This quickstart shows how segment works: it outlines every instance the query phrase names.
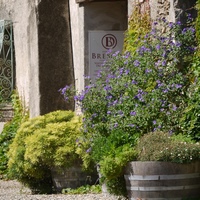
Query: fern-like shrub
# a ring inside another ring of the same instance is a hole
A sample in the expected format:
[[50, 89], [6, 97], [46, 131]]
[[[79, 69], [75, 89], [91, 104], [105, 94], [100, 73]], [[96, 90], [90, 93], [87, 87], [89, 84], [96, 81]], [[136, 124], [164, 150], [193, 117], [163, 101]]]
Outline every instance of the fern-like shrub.
[[67, 167], [71, 167], [78, 158], [78, 155], [75, 153], [76, 149], [76, 140], [80, 135], [80, 130], [81, 120], [79, 116], [75, 116], [74, 112], [70, 111], [55, 111], [45, 115], [36, 117], [27, 121], [21, 125], [11, 145], [8, 153], [9, 157], [8, 167], [10, 175], [36, 192], [45, 193], [53, 193], [53, 186], [51, 176], [51, 169], [56, 167], [61, 168]]
[[12, 119], [5, 124], [2, 132], [0, 135], [0, 174], [2, 178], [8, 178], [8, 172], [7, 168], [8, 158], [7, 153], [10, 145], [17, 131], [20, 126], [20, 124], [27, 120], [29, 116], [28, 111], [27, 111], [23, 108], [22, 103], [20, 100], [19, 96], [16, 91], [12, 94], [11, 99], [14, 114]]

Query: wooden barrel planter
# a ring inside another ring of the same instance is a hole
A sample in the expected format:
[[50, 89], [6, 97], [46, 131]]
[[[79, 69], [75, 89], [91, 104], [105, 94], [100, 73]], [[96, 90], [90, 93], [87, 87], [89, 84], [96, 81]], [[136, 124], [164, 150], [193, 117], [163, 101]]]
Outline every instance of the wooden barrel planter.
[[93, 173], [89, 173], [83, 172], [81, 166], [77, 165], [73, 165], [75, 166], [69, 168], [63, 169], [57, 169], [55, 168], [51, 169], [51, 174], [55, 190], [59, 193], [64, 189], [68, 188], [75, 189], [84, 185], [91, 185], [95, 183], [98, 177], [97, 174]]
[[126, 166], [125, 171], [126, 189], [127, 187], [128, 196], [130, 200], [149, 200], [153, 199], [158, 200], [170, 199], [175, 200], [183, 199], [187, 200], [191, 199], [195, 200], [200, 200], [200, 161], [192, 163], [185, 164], [181, 164], [166, 162], [143, 162], [137, 161], [135, 162], [131, 162]]

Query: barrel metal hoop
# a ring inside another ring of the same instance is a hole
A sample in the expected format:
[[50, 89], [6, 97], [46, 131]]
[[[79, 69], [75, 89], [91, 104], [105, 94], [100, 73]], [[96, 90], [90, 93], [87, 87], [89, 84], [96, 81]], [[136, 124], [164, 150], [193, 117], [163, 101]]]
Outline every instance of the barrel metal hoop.
[[183, 179], [196, 178], [200, 178], [200, 173], [194, 173], [190, 174], [180, 174], [176, 175], [178, 174], [168, 175], [134, 175], [128, 176], [130, 175], [124, 175], [125, 179], [128, 180], [132, 181], [147, 180], [168, 180]]
[[127, 190], [136, 191], [165, 191], [180, 190], [195, 189], [199, 188], [200, 190], [200, 185], [190, 185], [188, 186], [166, 186], [150, 187], [127, 187], [126, 186]]

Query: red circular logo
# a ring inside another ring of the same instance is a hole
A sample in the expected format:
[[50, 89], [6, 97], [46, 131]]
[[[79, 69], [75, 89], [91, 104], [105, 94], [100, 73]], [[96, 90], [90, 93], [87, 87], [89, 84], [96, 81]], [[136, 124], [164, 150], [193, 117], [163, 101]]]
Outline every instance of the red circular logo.
[[115, 48], [117, 44], [117, 40], [115, 36], [111, 34], [108, 34], [104, 35], [101, 42], [102, 42], [102, 46], [106, 49], [111, 49]]

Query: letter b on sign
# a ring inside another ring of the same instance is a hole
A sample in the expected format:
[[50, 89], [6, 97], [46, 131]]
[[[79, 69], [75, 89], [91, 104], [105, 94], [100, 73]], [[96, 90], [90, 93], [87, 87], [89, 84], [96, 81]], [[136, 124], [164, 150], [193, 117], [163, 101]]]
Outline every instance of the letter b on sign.
[[117, 40], [115, 36], [111, 34], [107, 34], [103, 36], [102, 41], [102, 46], [106, 49], [111, 49], [115, 48], [115, 47], [117, 44]]

